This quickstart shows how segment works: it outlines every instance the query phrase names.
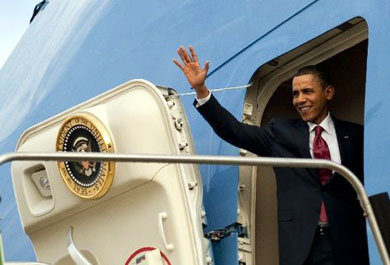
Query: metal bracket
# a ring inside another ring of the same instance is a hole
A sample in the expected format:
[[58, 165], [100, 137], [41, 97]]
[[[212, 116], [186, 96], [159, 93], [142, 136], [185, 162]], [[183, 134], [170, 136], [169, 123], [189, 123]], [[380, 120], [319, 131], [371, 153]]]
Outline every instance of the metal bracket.
[[235, 223], [222, 229], [217, 230], [208, 232], [209, 233], [204, 234], [205, 237], [213, 241], [219, 241], [224, 238], [229, 236], [233, 233], [237, 233], [238, 237], [245, 237], [248, 235], [247, 230], [247, 228], [238, 223]]

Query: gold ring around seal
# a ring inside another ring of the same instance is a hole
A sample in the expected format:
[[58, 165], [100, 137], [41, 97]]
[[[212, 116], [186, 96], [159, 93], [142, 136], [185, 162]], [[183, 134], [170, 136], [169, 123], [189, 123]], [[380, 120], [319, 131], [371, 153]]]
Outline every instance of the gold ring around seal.
[[[114, 152], [114, 147], [110, 135], [102, 123], [94, 115], [87, 113], [83, 113], [74, 115], [65, 120], [58, 133], [56, 144], [56, 150], [62, 152]], [[115, 162], [102, 162], [80, 161], [75, 162], [65, 161], [58, 161], [58, 168], [61, 176], [68, 188], [76, 195], [85, 199], [98, 199], [105, 195], [108, 191], [113, 181], [115, 170]]]

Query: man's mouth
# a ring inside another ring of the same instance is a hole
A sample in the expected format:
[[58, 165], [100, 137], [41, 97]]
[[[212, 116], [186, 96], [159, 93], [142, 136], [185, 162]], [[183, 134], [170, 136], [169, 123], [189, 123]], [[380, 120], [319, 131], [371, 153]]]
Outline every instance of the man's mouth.
[[304, 114], [308, 112], [311, 108], [311, 106], [300, 106], [302, 107], [298, 107], [299, 111]]

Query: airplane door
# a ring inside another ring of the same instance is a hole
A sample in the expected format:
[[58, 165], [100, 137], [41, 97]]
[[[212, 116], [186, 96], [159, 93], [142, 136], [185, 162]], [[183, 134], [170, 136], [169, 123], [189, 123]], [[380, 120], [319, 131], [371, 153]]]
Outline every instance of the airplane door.
[[[75, 162], [19, 161], [12, 164], [12, 173], [15, 192], [23, 227], [33, 243], [38, 261], [59, 265], [74, 264], [68, 251], [66, 243], [67, 232], [73, 227], [74, 241], [81, 253], [93, 264], [160, 264], [212, 264], [208, 241], [203, 236], [202, 223], [204, 214], [202, 200], [202, 184], [197, 165], [145, 163]], [[184, 155], [194, 153], [191, 137], [185, 114], [175, 90], [155, 86], [144, 80], [133, 80], [51, 118], [27, 130], [20, 139], [17, 148], [17, 152], [54, 152], [58, 151], [101, 152], [109, 152], [125, 154], [179, 154]]]

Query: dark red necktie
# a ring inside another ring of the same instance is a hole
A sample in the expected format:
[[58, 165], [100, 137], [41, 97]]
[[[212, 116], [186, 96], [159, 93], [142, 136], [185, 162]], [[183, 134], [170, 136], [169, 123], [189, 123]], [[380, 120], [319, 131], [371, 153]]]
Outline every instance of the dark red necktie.
[[[314, 158], [321, 159], [326, 159], [331, 160], [330, 153], [328, 146], [326, 142], [322, 137], [321, 134], [323, 130], [324, 129], [320, 126], [316, 126], [314, 130], [315, 130], [315, 135], [313, 143], [313, 154]], [[318, 171], [320, 178], [321, 184], [324, 185], [330, 181], [332, 175], [332, 171], [328, 169], [320, 168]], [[328, 222], [328, 218], [323, 200], [321, 204], [320, 217], [320, 221], [326, 223]]]

